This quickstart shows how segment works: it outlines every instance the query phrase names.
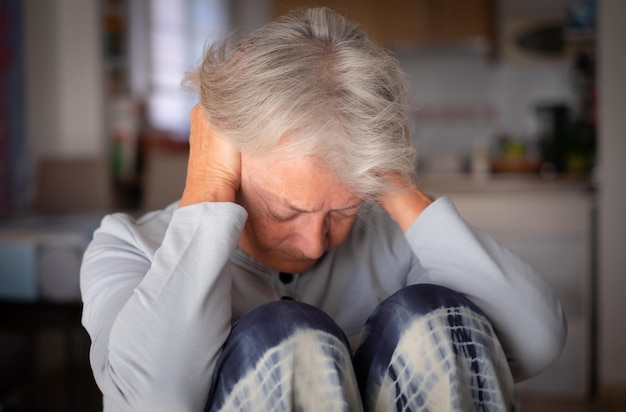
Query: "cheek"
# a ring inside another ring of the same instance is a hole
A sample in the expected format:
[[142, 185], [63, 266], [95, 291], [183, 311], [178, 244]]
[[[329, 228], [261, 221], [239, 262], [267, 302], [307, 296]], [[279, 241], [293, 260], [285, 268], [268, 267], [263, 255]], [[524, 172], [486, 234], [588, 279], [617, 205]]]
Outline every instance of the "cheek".
[[329, 239], [329, 249], [337, 246], [343, 242], [346, 238], [350, 232], [355, 219], [345, 219], [340, 221], [333, 224], [328, 235]]
[[258, 244], [268, 249], [278, 248], [291, 238], [294, 232], [294, 228], [288, 223], [279, 223], [262, 213], [256, 214], [249, 214], [248, 224], [249, 224], [254, 234], [254, 236]]

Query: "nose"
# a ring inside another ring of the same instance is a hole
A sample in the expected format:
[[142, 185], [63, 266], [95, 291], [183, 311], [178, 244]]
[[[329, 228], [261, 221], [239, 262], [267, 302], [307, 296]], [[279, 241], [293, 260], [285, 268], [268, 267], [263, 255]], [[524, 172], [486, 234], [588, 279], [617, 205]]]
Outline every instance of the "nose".
[[329, 243], [328, 237], [329, 231], [329, 217], [324, 215], [320, 216], [312, 214], [307, 217], [306, 224], [303, 226], [299, 237], [301, 241], [300, 248], [301, 252], [309, 259], [317, 259], [323, 255]]

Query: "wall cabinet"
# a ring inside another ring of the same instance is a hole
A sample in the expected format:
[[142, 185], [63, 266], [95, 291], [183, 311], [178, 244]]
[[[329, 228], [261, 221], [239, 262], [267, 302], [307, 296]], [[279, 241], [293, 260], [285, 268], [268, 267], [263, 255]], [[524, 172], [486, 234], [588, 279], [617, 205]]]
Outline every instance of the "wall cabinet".
[[304, 0], [275, 0], [274, 15], [281, 15], [292, 9], [317, 5], [327, 6], [362, 24], [372, 36], [388, 47], [400, 46], [441, 45], [474, 42], [490, 47], [493, 36], [493, 0], [416, 0], [412, 1], [398, 0], [325, 0], [318, 1]]

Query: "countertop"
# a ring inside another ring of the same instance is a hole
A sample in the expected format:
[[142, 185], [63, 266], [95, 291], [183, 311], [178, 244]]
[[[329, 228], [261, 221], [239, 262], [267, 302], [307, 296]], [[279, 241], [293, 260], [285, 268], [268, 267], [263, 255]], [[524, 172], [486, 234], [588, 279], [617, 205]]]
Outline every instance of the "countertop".
[[438, 195], [450, 193], [495, 192], [519, 192], [530, 191], [534, 192], [577, 191], [593, 192], [593, 180], [587, 175], [562, 175], [547, 179], [542, 177], [538, 174], [524, 173], [517, 174], [507, 173], [500, 173], [480, 175], [475, 175], [467, 173], [423, 173], [418, 176], [418, 183], [425, 192]]

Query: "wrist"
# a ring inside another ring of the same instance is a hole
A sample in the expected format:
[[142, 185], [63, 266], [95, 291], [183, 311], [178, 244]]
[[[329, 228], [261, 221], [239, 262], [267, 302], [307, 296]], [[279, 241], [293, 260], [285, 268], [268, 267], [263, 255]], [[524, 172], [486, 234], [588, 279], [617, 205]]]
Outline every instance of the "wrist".
[[433, 201], [419, 189], [413, 186], [408, 188], [386, 193], [380, 202], [382, 207], [399, 226], [405, 233], [411, 225], [424, 209], [426, 209]]
[[235, 202], [235, 191], [231, 188], [225, 186], [206, 184], [201, 185], [195, 184], [190, 185], [186, 185], [179, 203], [179, 207], [183, 207], [192, 204], [207, 202]]

